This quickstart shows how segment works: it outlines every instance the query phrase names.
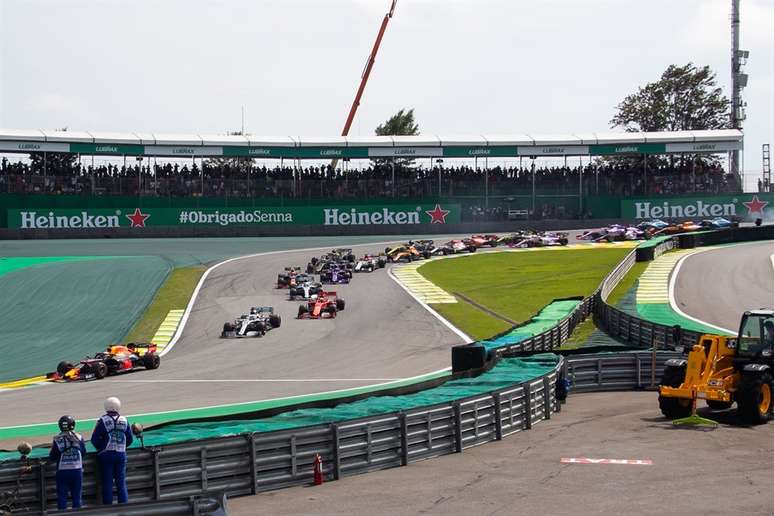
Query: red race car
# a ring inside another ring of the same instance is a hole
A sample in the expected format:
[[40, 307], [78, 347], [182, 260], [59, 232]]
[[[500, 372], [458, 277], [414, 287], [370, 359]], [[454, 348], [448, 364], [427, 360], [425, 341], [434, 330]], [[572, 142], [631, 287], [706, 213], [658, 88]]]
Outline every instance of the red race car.
[[59, 363], [56, 372], [47, 374], [48, 379], [56, 381], [67, 381], [101, 379], [107, 376], [142, 369], [157, 369], [160, 364], [160, 357], [156, 352], [157, 348], [155, 344], [149, 343], [130, 343], [125, 345], [116, 345], [108, 346], [105, 352], [98, 353], [93, 357], [88, 356], [75, 365], [65, 361]]
[[319, 293], [317, 297], [309, 300], [306, 304], [300, 305], [298, 311], [298, 319], [312, 319], [335, 318], [338, 312], [344, 310], [345, 306], [344, 299], [338, 297], [336, 293], [332, 291]]

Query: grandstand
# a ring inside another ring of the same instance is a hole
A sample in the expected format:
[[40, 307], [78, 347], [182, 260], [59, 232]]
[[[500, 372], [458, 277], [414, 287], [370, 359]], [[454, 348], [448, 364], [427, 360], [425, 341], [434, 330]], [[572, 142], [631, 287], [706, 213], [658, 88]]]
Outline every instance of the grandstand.
[[[592, 218], [600, 198], [662, 195], [739, 193], [741, 189], [738, 177], [723, 170], [721, 159], [701, 159], [743, 148], [742, 132], [731, 130], [646, 133], [599, 133], [545, 136], [529, 135], [456, 137], [428, 136], [402, 137], [258, 138], [248, 135], [211, 136], [201, 135], [106, 134], [85, 132], [0, 130], [0, 193], [19, 195], [108, 196], [177, 198], [207, 198], [209, 206], [272, 203], [278, 199], [292, 203], [335, 201], [443, 199], [461, 203], [464, 220], [503, 220], [509, 218]], [[329, 158], [341, 159], [337, 168], [331, 168]], [[30, 153], [36, 153], [37, 160], [29, 160]]]

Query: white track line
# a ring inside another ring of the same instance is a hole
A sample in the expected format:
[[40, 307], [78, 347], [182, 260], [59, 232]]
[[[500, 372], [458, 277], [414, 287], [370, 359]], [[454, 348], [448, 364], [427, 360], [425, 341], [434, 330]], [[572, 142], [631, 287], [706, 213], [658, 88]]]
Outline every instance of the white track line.
[[429, 312], [443, 324], [462, 339], [466, 343], [472, 343], [474, 340], [456, 327], [428, 305], [424, 302], [399, 280], [393, 273], [393, 266], [388, 271], [390, 278], [394, 281], [416, 301], [425, 309]]
[[[670, 276], [668, 291], [670, 307], [681, 316], [688, 319], [705, 326], [707, 326], [728, 334], [735, 335], [736, 331], [711, 324], [689, 315], [681, 310], [679, 307], [674, 294], [676, 280], [682, 266], [687, 258], [694, 256], [699, 253], [692, 253], [681, 258], [677, 263]], [[701, 252], [713, 250], [711, 249], [703, 249]]]
[[[306, 252], [324, 250], [333, 248], [329, 245], [311, 248], [289, 249], [264, 252], [230, 258], [215, 264], [206, 270], [200, 279], [196, 287], [180, 321], [177, 330], [169, 343], [159, 355], [162, 357], [171, 351], [180, 338], [186, 325], [195, 302], [204, 283], [211, 272], [221, 266], [238, 260], [294, 252]], [[386, 245], [400, 240], [390, 240], [388, 241], [376, 242], [357, 244], [350, 244], [351, 248], [373, 245]]]
[[248, 382], [268, 383], [277, 382], [290, 382], [294, 383], [303, 382], [390, 382], [402, 380], [402, 378], [351, 378], [329, 379], [312, 379], [307, 378], [303, 379], [174, 379], [152, 380], [117, 380], [116, 383], [222, 383], [233, 382], [237, 383]]

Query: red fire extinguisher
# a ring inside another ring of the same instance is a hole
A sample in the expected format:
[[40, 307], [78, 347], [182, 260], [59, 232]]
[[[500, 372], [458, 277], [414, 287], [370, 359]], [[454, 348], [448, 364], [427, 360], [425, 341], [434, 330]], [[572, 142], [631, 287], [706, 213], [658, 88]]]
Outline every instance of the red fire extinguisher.
[[322, 457], [318, 454], [315, 454], [313, 465], [314, 481], [314, 485], [321, 485], [323, 482]]

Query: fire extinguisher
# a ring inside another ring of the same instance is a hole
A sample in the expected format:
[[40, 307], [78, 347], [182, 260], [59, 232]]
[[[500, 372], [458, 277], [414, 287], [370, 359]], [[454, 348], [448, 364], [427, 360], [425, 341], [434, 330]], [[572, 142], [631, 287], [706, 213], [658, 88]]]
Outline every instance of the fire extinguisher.
[[318, 454], [315, 454], [313, 465], [314, 481], [314, 485], [321, 485], [323, 482], [322, 457]]

